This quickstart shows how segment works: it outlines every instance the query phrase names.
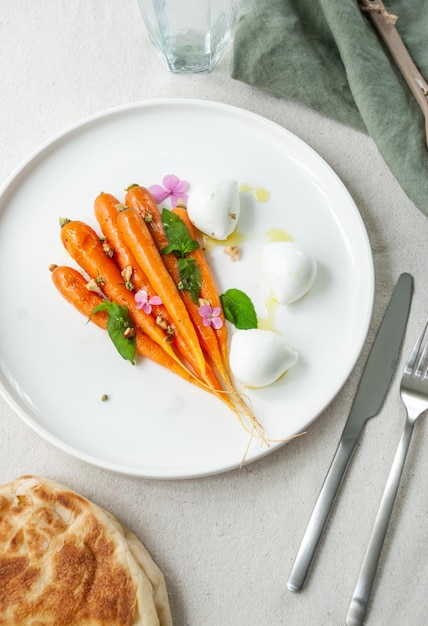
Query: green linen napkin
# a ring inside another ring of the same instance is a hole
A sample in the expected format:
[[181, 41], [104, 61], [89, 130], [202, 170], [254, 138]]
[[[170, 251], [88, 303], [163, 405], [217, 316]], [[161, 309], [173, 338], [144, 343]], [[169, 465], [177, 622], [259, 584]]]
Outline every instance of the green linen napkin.
[[[241, 0], [234, 39], [231, 75], [235, 79], [266, 90], [273, 94], [297, 100], [314, 109], [370, 135], [387, 165], [408, 196], [421, 211], [428, 215], [428, 151], [426, 143], [424, 115], [392, 58], [369, 19], [361, 12], [356, 0]], [[428, 79], [428, 0], [386, 0], [386, 10], [398, 16], [396, 27], [423, 76]]]

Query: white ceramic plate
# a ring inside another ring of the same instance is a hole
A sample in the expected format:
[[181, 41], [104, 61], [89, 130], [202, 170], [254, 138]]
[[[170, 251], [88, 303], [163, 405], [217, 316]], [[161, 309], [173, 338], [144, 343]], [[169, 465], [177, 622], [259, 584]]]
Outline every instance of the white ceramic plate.
[[[310, 294], [292, 306], [277, 308], [275, 326], [301, 355], [297, 365], [275, 385], [247, 393], [269, 439], [283, 440], [308, 428], [341, 388], [350, 373], [362, 348], [371, 318], [374, 282], [372, 256], [367, 234], [355, 204], [339, 179], [319, 155], [287, 130], [251, 112], [211, 102], [187, 100], [164, 100], [139, 103], [110, 110], [77, 124], [44, 145], [23, 164], [6, 183], [0, 195], [0, 365], [0, 384], [2, 393], [21, 418], [39, 434], [63, 450], [97, 466], [132, 475], [161, 478], [186, 478], [216, 473], [238, 467], [248, 444], [248, 435], [223, 403], [152, 363], [139, 361], [135, 368], [120, 358], [103, 331], [90, 324], [61, 298], [51, 283], [49, 264], [72, 263], [60, 244], [58, 220], [60, 216], [85, 220], [94, 226], [93, 200], [100, 191], [108, 191], [123, 200], [124, 188], [134, 182], [147, 186], [161, 183], [164, 174], [172, 173], [194, 185], [208, 178], [231, 178], [255, 188], [268, 190], [270, 201], [257, 202], [250, 191], [242, 195], [242, 214], [238, 230], [244, 234], [240, 261], [233, 263], [218, 247], [209, 255], [221, 290], [236, 286], [252, 297], [260, 316], [267, 314], [263, 306], [267, 296], [259, 270], [259, 254], [270, 228], [285, 229], [318, 260], [318, 276]], [[274, 443], [268, 448], [253, 440], [246, 456], [247, 463], [275, 450], [281, 443]]]

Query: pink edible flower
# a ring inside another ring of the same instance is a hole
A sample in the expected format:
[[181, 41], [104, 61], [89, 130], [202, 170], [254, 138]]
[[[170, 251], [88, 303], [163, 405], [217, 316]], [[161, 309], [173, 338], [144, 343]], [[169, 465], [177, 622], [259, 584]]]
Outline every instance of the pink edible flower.
[[223, 325], [223, 321], [221, 317], [221, 311], [220, 307], [213, 307], [208, 304], [204, 304], [198, 308], [199, 315], [203, 318], [203, 326], [212, 326], [215, 330], [220, 329]]
[[142, 289], [136, 292], [134, 297], [136, 302], [137, 309], [143, 309], [144, 313], [151, 314], [153, 305], [162, 305], [162, 300], [157, 294], [149, 298], [148, 292]]
[[165, 176], [162, 181], [163, 186], [155, 185], [148, 187], [148, 191], [152, 194], [157, 205], [164, 201], [169, 196], [171, 200], [171, 205], [173, 208], [177, 207], [179, 201], [186, 206], [188, 200], [188, 196], [185, 192], [187, 191], [189, 185], [186, 181], [182, 181], [176, 176], [171, 174]]

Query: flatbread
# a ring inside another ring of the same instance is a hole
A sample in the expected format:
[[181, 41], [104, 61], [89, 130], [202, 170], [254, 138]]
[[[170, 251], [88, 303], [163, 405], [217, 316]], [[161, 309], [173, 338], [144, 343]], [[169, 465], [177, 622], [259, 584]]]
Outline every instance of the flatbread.
[[32, 476], [24, 476], [0, 487], [0, 626], [172, 626], [172, 621], [164, 576], [141, 542], [109, 512], [78, 494], [53, 481]]

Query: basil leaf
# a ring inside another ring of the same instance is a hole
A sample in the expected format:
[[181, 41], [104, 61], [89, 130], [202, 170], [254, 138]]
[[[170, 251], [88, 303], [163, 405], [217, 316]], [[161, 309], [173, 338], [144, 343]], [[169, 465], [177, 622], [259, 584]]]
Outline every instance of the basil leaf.
[[220, 297], [225, 317], [229, 321], [238, 329], [244, 329], [244, 330], [257, 328], [257, 317], [254, 306], [250, 298], [245, 293], [238, 289], [228, 289], [225, 293], [220, 295]]
[[125, 337], [126, 330], [134, 327], [128, 311], [127, 307], [123, 305], [119, 305], [110, 301], [105, 301], [94, 308], [89, 319], [98, 311], [106, 310], [108, 312], [107, 329], [109, 336], [120, 355], [126, 360], [129, 360], [133, 365], [135, 364], [136, 342], [135, 336]]
[[178, 259], [178, 268], [180, 281], [177, 288], [189, 291], [192, 300], [196, 305], [198, 302], [202, 282], [202, 278], [199, 266], [193, 257], [187, 257]]
[[199, 248], [199, 243], [193, 239], [186, 225], [182, 219], [171, 211], [167, 209], [163, 209], [161, 214], [162, 224], [169, 243], [170, 244], [166, 246], [160, 251], [164, 254], [175, 253], [177, 256], [182, 257]]

